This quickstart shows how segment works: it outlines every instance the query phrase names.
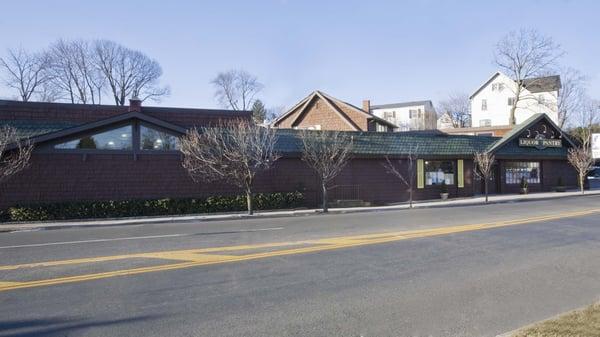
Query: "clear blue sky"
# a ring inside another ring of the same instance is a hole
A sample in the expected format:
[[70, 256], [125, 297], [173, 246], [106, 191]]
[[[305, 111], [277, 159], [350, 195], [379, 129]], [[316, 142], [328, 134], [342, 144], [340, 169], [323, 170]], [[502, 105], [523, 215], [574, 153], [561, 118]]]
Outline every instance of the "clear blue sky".
[[[318, 89], [357, 105], [366, 97], [376, 104], [422, 99], [440, 100], [453, 91], [471, 92], [495, 70], [492, 60], [493, 45], [508, 31], [522, 27], [533, 28], [553, 37], [567, 52], [562, 64], [576, 68], [590, 76], [590, 95], [600, 99], [600, 1], [594, 1], [341, 1], [260, 0], [246, 1], [112, 1], [9, 1], [3, 1], [0, 19], [0, 52], [9, 47], [43, 48], [58, 38], [111, 39], [146, 53], [160, 62], [164, 72], [164, 82], [171, 87], [172, 94], [159, 104], [164, 106], [217, 107], [210, 81], [219, 71], [242, 68], [256, 75], [266, 88], [259, 97], [269, 106], [285, 105], [289, 107], [313, 90]], [[0, 97], [8, 94], [0, 88]]]

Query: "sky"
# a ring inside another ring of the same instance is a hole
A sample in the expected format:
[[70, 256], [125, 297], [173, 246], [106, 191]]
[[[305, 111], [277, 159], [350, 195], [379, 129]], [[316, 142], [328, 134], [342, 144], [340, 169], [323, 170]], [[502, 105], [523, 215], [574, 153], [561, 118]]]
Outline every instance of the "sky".
[[[109, 39], [143, 52], [160, 63], [163, 70], [162, 82], [170, 87], [171, 95], [152, 105], [209, 108], [218, 107], [210, 81], [222, 70], [243, 69], [258, 77], [265, 89], [258, 96], [269, 107], [281, 106], [290, 107], [315, 90], [321, 90], [333, 96], [359, 106], [363, 99], [370, 99], [373, 105], [428, 99], [438, 102], [452, 93], [471, 93], [497, 70], [493, 63], [494, 45], [508, 32], [522, 28], [533, 28], [554, 39], [566, 52], [560, 64], [580, 70], [589, 77], [589, 94], [600, 99], [600, 1], [357, 1], [263, 0], [241, 1], [129, 1], [125, 0], [79, 1], [53, 1], [3, 0], [0, 21], [0, 56], [9, 48], [21, 47], [31, 50], [41, 50], [58, 39]], [[0, 87], [0, 97], [10, 97], [11, 93]]]

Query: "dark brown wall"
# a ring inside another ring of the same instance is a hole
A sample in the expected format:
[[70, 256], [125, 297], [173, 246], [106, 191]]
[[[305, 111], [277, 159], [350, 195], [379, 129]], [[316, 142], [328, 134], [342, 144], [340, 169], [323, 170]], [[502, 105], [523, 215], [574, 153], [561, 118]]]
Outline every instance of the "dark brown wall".
[[[204, 197], [212, 195], [223, 195], [242, 194], [237, 188], [221, 183], [194, 183], [181, 166], [181, 157], [177, 154], [139, 154], [136, 159], [130, 154], [79, 154], [35, 153], [29, 168], [0, 185], [2, 198], [0, 208], [16, 204], [89, 200]], [[332, 183], [333, 188], [330, 192], [330, 200], [342, 198], [355, 198], [379, 204], [408, 201], [407, 187], [401, 183], [399, 179], [387, 173], [383, 165], [384, 159], [354, 159]], [[256, 181], [256, 192], [282, 192], [299, 190], [305, 193], [308, 206], [315, 206], [320, 200], [319, 182], [314, 172], [297, 158], [282, 158], [276, 162], [272, 169], [259, 175]], [[472, 163], [465, 160], [465, 188], [458, 189], [455, 185], [449, 187], [450, 197], [471, 195], [473, 190], [471, 173]], [[423, 189], [415, 189], [414, 199], [438, 199], [440, 186], [427, 186]]]
[[[557, 185], [559, 177], [562, 177], [563, 184], [568, 188], [577, 188], [577, 173], [567, 161], [563, 160], [540, 160], [541, 174], [540, 184], [528, 184], [528, 192], [534, 192], [553, 191]], [[506, 184], [505, 173], [505, 168], [506, 162], [519, 160], [504, 160], [499, 161], [501, 176], [501, 193], [519, 193], [520, 189], [520, 184]], [[537, 161], [535, 160], [522, 160], [525, 161]]]

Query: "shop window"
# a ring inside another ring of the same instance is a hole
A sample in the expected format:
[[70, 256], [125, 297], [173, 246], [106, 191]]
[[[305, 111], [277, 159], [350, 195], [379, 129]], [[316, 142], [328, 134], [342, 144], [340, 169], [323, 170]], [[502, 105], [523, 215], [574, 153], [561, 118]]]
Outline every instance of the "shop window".
[[54, 146], [55, 149], [86, 149], [109, 150], [132, 150], [132, 125], [127, 125], [121, 127], [89, 135], [73, 140], [59, 144]]
[[445, 181], [446, 185], [453, 185], [454, 183], [455, 170], [453, 161], [425, 161], [425, 181], [426, 185], [439, 185]]
[[140, 125], [140, 148], [143, 150], [153, 150], [160, 151], [179, 150], [180, 146], [179, 139], [176, 135], [155, 129], [144, 125]]
[[536, 184], [540, 183], [540, 166], [539, 162], [507, 162], [505, 166], [505, 176], [506, 184], [519, 184], [523, 177], [529, 184]]

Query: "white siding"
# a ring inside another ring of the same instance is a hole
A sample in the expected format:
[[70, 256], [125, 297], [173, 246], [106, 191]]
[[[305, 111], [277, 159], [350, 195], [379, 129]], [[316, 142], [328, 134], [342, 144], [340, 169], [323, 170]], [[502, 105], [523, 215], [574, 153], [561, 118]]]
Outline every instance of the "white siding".
[[[394, 131], [426, 130], [437, 128], [437, 115], [431, 103], [424, 104], [411, 106], [406, 106], [391, 108], [378, 108], [374, 107], [371, 111], [374, 115], [384, 119], [398, 126], [398, 128]], [[416, 112], [416, 117], [414, 113], [411, 119], [410, 112], [412, 111]]]
[[[501, 74], [492, 81], [471, 98], [472, 124], [473, 127], [483, 126], [489, 120], [491, 126], [501, 126], [509, 124], [510, 111], [511, 107], [508, 103], [510, 97], [514, 97], [516, 86], [515, 82], [505, 75]], [[535, 93], [531, 93], [525, 89], [522, 97], [526, 97], [520, 101], [515, 112], [516, 122], [518, 124], [537, 113], [545, 113], [555, 122], [557, 122], [557, 101], [558, 91]], [[482, 103], [484, 99], [487, 103], [487, 110], [482, 109]], [[538, 103], [538, 98], [542, 98], [543, 104]], [[499, 86], [503, 86], [502, 90]]]

